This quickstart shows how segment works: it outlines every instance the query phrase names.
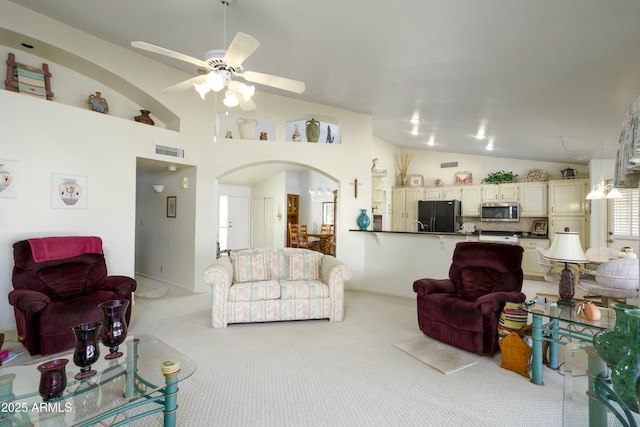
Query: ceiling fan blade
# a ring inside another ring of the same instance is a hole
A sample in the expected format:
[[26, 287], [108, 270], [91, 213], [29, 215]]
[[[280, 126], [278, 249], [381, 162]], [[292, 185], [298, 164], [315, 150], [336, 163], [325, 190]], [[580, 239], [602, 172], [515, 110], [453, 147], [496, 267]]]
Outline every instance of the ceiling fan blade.
[[302, 93], [305, 89], [305, 84], [306, 83], [290, 79], [256, 72], [246, 71], [241, 75], [247, 81], [277, 88], [296, 93]]
[[176, 59], [202, 67], [207, 68], [208, 64], [202, 60], [198, 59], [176, 52], [157, 46], [145, 42], [139, 41], [133, 41], [130, 46], [137, 48], [169, 57]]
[[239, 99], [239, 105], [242, 111], [251, 111], [255, 109], [256, 108], [256, 104], [250, 99], [246, 102], [242, 96], [240, 96]]
[[163, 93], [164, 92], [172, 94], [176, 94], [192, 88], [194, 84], [200, 83], [206, 80], [206, 75], [200, 75], [184, 81], [176, 84], [167, 88], [163, 89]]
[[241, 32], [238, 32], [229, 46], [223, 59], [226, 64], [232, 67], [236, 67], [241, 65], [247, 57], [248, 57], [259, 47], [260, 43], [251, 36]]

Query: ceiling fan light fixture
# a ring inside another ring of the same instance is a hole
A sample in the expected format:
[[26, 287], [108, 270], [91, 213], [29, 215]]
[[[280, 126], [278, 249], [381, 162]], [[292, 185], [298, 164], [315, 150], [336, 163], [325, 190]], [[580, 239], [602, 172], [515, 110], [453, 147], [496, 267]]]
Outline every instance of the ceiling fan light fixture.
[[248, 101], [251, 99], [255, 92], [255, 86], [251, 85], [252, 86], [249, 86], [243, 83], [239, 83], [238, 86], [238, 90], [243, 97], [244, 101]]
[[225, 84], [225, 78], [217, 72], [209, 72], [206, 77], [206, 82], [210, 89], [215, 92], [219, 92], [224, 88]]
[[229, 90], [227, 90], [226, 94], [225, 92], [225, 97], [223, 101], [224, 105], [228, 107], [235, 107], [239, 105], [239, 101], [233, 92]]
[[210, 88], [206, 81], [205, 82], [199, 83], [194, 83], [193, 85], [195, 89], [200, 95], [203, 100], [205, 99], [205, 95], [209, 92]]

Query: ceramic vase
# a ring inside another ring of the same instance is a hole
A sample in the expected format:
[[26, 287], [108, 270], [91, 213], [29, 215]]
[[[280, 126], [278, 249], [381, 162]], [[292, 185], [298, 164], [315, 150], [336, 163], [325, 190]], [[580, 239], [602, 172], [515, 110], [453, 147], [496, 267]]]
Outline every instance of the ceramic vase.
[[241, 139], [255, 139], [255, 133], [259, 122], [256, 119], [240, 118], [237, 119], [238, 128]]
[[593, 339], [593, 344], [599, 357], [610, 367], [614, 367], [621, 358], [626, 355], [629, 349], [629, 322], [626, 310], [640, 312], [640, 308], [636, 306], [619, 303], [612, 303], [611, 306], [615, 313], [615, 324], [613, 328], [601, 331], [596, 334]]
[[80, 197], [82, 190], [76, 179], [69, 179], [65, 178], [62, 183], [59, 184], [58, 188], [58, 192], [63, 202], [67, 205], [75, 205]]
[[133, 117], [135, 121], [153, 126], [154, 125], [154, 121], [149, 117], [150, 111], [148, 110], [140, 110], [141, 114], [141, 115]]
[[306, 122], [306, 133], [307, 141], [310, 142], [317, 143], [319, 139], [320, 133], [320, 122], [312, 118], [312, 119]]
[[38, 366], [37, 369], [41, 374], [39, 386], [39, 395], [46, 401], [60, 397], [63, 393], [67, 385], [66, 368], [69, 359], [54, 359]]
[[616, 364], [611, 373], [611, 382], [615, 393], [626, 406], [631, 410], [638, 413], [640, 409], [638, 404], [637, 393], [637, 384], [640, 377], [640, 312], [628, 310], [627, 314], [629, 330], [627, 337], [629, 348], [626, 354]]
[[359, 226], [360, 230], [367, 230], [370, 224], [370, 219], [366, 212], [366, 209], [361, 209], [361, 214], [358, 216], [357, 221], [357, 225]]
[[294, 128], [295, 128], [291, 138], [293, 142], [300, 142], [301, 140], [301, 135], [299, 131], [297, 123], [296, 125], [295, 123]]
[[102, 324], [99, 322], [90, 322], [77, 325], [72, 329], [76, 339], [76, 344], [73, 357], [74, 364], [81, 368], [79, 373], [75, 375], [75, 379], [80, 379], [89, 378], [98, 372], [91, 369], [91, 365], [99, 359], [100, 352], [99, 343], [99, 335]]
[[105, 359], [112, 359], [120, 357], [124, 354], [118, 351], [118, 346], [125, 341], [127, 334], [126, 312], [129, 305], [129, 300], [111, 300], [98, 305], [103, 315], [103, 326], [100, 335], [100, 339], [103, 344], [109, 348], [109, 354], [105, 356]]

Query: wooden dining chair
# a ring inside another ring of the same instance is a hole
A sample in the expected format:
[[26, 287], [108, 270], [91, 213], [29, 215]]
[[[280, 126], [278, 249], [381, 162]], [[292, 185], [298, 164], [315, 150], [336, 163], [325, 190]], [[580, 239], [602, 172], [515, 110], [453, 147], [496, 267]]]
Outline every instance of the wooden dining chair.
[[305, 224], [299, 224], [297, 227], [298, 232], [297, 233], [297, 242], [298, 246], [296, 246], [296, 247], [309, 249], [310, 247], [308, 236], [307, 225]]
[[321, 224], [321, 227], [320, 232], [323, 234], [333, 234], [333, 224]]
[[299, 243], [298, 232], [298, 225], [296, 224], [290, 223], [289, 225], [288, 223], [289, 235], [289, 247], [297, 248]]

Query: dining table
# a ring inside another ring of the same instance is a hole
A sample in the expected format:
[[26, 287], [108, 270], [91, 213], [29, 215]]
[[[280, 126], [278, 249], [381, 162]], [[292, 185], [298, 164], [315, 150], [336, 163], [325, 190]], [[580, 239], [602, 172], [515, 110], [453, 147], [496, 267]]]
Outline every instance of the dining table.
[[334, 235], [333, 233], [307, 233], [308, 238], [314, 238], [318, 239], [319, 243], [320, 252], [326, 255], [331, 255], [331, 241]]

